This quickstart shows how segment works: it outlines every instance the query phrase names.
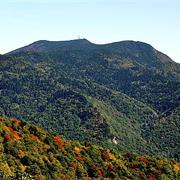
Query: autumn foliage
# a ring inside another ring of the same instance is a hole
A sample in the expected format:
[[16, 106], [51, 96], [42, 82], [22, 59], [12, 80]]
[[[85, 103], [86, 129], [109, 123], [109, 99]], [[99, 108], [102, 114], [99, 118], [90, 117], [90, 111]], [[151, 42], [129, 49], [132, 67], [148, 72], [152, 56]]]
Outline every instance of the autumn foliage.
[[64, 148], [64, 143], [61, 138], [57, 135], [55, 136], [53, 137], [55, 138], [53, 138], [56, 144], [62, 149]]
[[7, 141], [11, 140], [10, 139], [10, 136], [7, 134], [4, 135], [4, 140]]
[[47, 132], [44, 130], [35, 126], [32, 126], [24, 122], [18, 120], [2, 118], [0, 116], [0, 174], [3, 179], [32, 179], [47, 180], [52, 179], [57, 180], [62, 179], [66, 180], [77, 179], [127, 179], [125, 180], [134, 179], [145, 179], [149, 180], [162, 179], [178, 179], [180, 171], [180, 166], [179, 162], [147, 156], [142, 156], [132, 153], [127, 153], [121, 154], [113, 150], [109, 150], [87, 143], [82, 144], [77, 141], [67, 140], [52, 132]]
[[5, 126], [4, 129], [8, 131], [16, 140], [19, 140], [20, 138], [19, 134], [14, 130], [12, 129], [14, 128], [10, 127]]

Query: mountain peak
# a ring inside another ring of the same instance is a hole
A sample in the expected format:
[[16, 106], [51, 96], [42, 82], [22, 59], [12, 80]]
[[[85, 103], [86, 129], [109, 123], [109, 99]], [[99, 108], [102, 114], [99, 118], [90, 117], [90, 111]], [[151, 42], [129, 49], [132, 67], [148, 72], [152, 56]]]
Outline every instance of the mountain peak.
[[93, 44], [89, 41], [86, 39], [73, 39], [75, 40], [61, 41], [55, 41], [41, 40], [34, 42], [33, 43], [26, 46], [10, 52], [7, 54], [13, 54], [21, 52], [49, 52], [63, 50], [78, 50], [83, 49], [88, 47], [88, 48], [93, 46]]
[[55, 44], [60, 43], [86, 43], [90, 44], [91, 42], [84, 38], [82, 39], [75, 39], [71, 40], [57, 41], [42, 40], [39, 40], [32, 43], [33, 44], [48, 43], [57, 43]]
[[15, 54], [21, 52], [30, 52], [43, 53], [47, 53], [51, 52], [55, 53], [59, 51], [63, 51], [68, 52], [66, 51], [81, 50], [86, 51], [94, 49], [104, 49], [110, 51], [114, 53], [118, 53], [135, 58], [138, 63], [144, 63], [153, 66], [153, 67], [160, 63], [171, 63], [173, 62], [169, 57], [162, 53], [158, 51], [153, 47], [149, 44], [144, 42], [129, 40], [122, 41], [105, 44], [95, 44], [84, 38], [82, 39], [78, 39], [63, 41], [56, 41], [40, 40], [21, 48], [15, 50], [8, 53], [6, 54]]

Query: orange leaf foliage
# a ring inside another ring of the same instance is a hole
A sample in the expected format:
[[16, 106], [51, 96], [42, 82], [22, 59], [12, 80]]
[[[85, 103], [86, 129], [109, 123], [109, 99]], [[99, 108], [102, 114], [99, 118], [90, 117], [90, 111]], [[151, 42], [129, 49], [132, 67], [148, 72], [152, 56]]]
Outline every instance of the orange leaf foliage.
[[76, 160], [80, 161], [84, 161], [86, 159], [84, 157], [78, 156], [77, 155]]
[[34, 141], [39, 142], [37, 143], [41, 143], [41, 142], [38, 137], [32, 134], [30, 134], [30, 138]]
[[138, 159], [146, 164], [150, 163], [149, 162], [149, 160], [148, 160], [144, 157], [143, 156]]
[[76, 154], [80, 154], [81, 150], [79, 147], [75, 147], [74, 150]]
[[16, 119], [18, 118], [13, 117], [13, 118], [10, 119], [15, 122], [15, 123], [17, 127], [20, 123], [20, 120]]
[[115, 156], [110, 152], [106, 151], [102, 153], [102, 158], [105, 160], [116, 160]]
[[5, 126], [4, 129], [5, 129], [9, 132], [10, 132], [12, 136], [13, 134], [13, 137], [17, 140], [21, 139], [20, 138], [19, 134], [14, 130], [10, 127]]
[[61, 138], [57, 135], [55, 137], [54, 135], [54, 140], [58, 146], [62, 149], [64, 148], [64, 143]]
[[180, 171], [180, 163], [176, 163], [174, 166], [174, 170], [176, 171]]
[[99, 176], [104, 177], [105, 174], [103, 170], [101, 169], [97, 169], [96, 171]]

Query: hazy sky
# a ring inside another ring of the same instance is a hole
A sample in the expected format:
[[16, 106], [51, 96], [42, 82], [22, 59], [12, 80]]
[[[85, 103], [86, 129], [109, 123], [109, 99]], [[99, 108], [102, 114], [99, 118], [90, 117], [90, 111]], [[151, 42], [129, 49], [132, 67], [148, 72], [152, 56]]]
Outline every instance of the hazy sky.
[[0, 0], [0, 53], [2, 54], [35, 41], [44, 39], [47, 40], [65, 40], [76, 39], [80, 36], [87, 39], [92, 42], [98, 44], [124, 40], [134, 40], [146, 42], [168, 55], [177, 62], [180, 62], [180, 0]]

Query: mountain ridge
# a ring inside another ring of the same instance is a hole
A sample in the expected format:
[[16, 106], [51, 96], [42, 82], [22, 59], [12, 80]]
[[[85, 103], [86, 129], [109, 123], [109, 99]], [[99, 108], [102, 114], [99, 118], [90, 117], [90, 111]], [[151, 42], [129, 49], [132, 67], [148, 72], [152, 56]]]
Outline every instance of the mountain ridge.
[[110, 46], [115, 46], [113, 47], [122, 46], [131, 48], [134, 47], [141, 48], [147, 46], [145, 47], [151, 48], [155, 50], [155, 48], [149, 44], [145, 42], [140, 41], [128, 40], [119, 41], [115, 42], [105, 43], [101, 44], [93, 43], [90, 41], [84, 38], [84, 39], [65, 40], [61, 41], [57, 41], [43, 40], [39, 40], [32, 43], [21, 48], [16, 49], [5, 54], [9, 54], [16, 53], [16, 50], [22, 50], [20, 51], [26, 50], [26, 48], [30, 46], [44, 44], [44, 45], [49, 44], [55, 44], [56, 46], [61, 45], [77, 45], [77, 44], [81, 45], [85, 45], [90, 44], [97, 47]]
[[[140, 53], [144, 51], [148, 52], [149, 50], [149, 54], [155, 54], [150, 58], [153, 59], [154, 57], [154, 64], [159, 63], [157, 64], [165, 63], [171, 66], [172, 64], [176, 63], [176, 65], [180, 67], [180, 64], [173, 61], [170, 57], [163, 53], [155, 49], [154, 47], [147, 43], [139, 41], [127, 40], [109, 43], [103, 44], [95, 44], [86, 39], [76, 39], [72, 40], [60, 41], [56, 41], [42, 40], [36, 41], [28, 45], [21, 48], [16, 49], [5, 54], [6, 55], [11, 55], [22, 52], [31, 52], [42, 53], [64, 51], [68, 51], [89, 50], [100, 50], [102, 49], [107, 50], [111, 49], [114, 52], [119, 53], [123, 52], [128, 55], [129, 53], [133, 54], [134, 57], [137, 61], [137, 59], [141, 59], [139, 62], [141, 63], [142, 60], [141, 57], [144, 58], [144, 55]], [[150, 61], [150, 65], [154, 65], [151, 63]], [[148, 62], [145, 63], [148, 65]]]

